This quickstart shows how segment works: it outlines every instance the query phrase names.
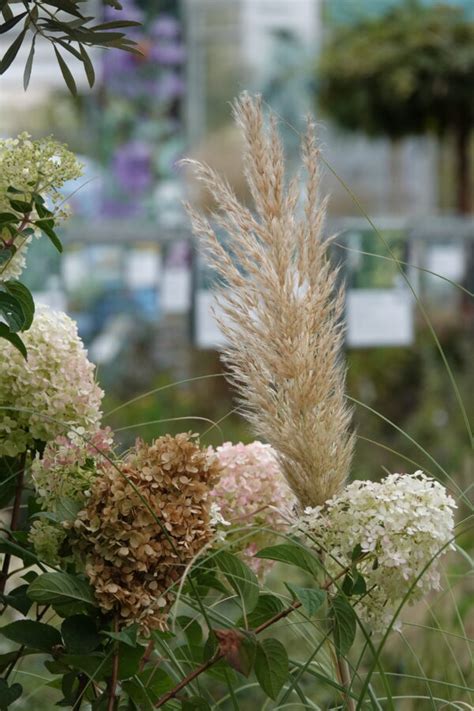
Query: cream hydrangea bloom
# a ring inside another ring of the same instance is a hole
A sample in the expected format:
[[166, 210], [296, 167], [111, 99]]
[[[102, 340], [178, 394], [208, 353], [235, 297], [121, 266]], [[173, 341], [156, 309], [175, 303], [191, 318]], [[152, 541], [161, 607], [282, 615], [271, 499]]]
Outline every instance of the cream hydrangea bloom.
[[97, 430], [101, 419], [100, 405], [103, 393], [94, 379], [94, 366], [87, 358], [87, 353], [77, 332], [77, 326], [66, 314], [42, 308], [36, 312], [32, 327], [22, 335], [28, 354], [28, 361], [7, 341], [0, 339], [0, 357], [2, 364], [0, 371], [0, 456], [15, 456], [35, 446], [35, 441], [47, 442], [74, 428], [83, 428], [82, 432], [87, 434]]
[[351, 565], [353, 551], [360, 545], [361, 559], [357, 568], [365, 579], [367, 591], [356, 603], [356, 612], [376, 631], [381, 632], [388, 626], [398, 605], [411, 587], [410, 602], [414, 602], [430, 591], [440, 589], [439, 557], [448, 550], [453, 535], [455, 502], [440, 483], [418, 471], [411, 475], [391, 474], [379, 483], [368, 481], [353, 481], [338, 495], [327, 501], [325, 505], [307, 509], [297, 524], [297, 530], [306, 533], [311, 542], [321, 551], [328, 574], [338, 576], [344, 567]]
[[54, 520], [40, 518], [33, 522], [28, 536], [37, 553], [45, 562], [54, 565], [60, 562], [60, 549], [67, 537], [71, 524], [71, 513], [83, 507], [86, 503], [95, 480], [111, 457], [113, 440], [110, 428], [99, 430], [86, 438], [78, 432], [71, 432], [64, 436], [60, 436], [47, 444], [41, 457], [38, 453], [31, 466], [31, 472], [37, 499], [43, 511], [54, 516]]
[[[0, 211], [16, 214], [23, 219], [24, 215], [14, 209], [10, 203], [9, 198], [30, 202], [33, 192], [41, 195], [55, 214], [55, 220], [62, 219], [68, 214], [65, 206], [54, 207], [64, 199], [60, 191], [67, 181], [76, 179], [82, 175], [83, 167], [72, 152], [68, 150], [67, 146], [56, 141], [50, 137], [33, 140], [26, 131], [15, 138], [0, 140]], [[39, 237], [41, 233], [38, 227], [25, 224], [33, 233], [17, 235], [13, 241], [16, 251], [10, 259], [0, 266], [0, 282], [19, 277], [25, 265], [25, 254], [33, 235]], [[5, 227], [0, 229], [0, 237], [4, 242], [12, 240], [10, 232]], [[29, 216], [32, 222], [39, 217], [34, 210]], [[8, 192], [9, 187], [19, 191], [14, 194]]]
[[[255, 554], [260, 548], [273, 542], [275, 537], [271, 532], [287, 529], [290, 518], [290, 511], [296, 500], [281, 471], [276, 453], [270, 445], [256, 441], [246, 445], [240, 443], [233, 445], [230, 441], [215, 449], [223, 472], [212, 493], [215, 504], [219, 505], [222, 521], [218, 522], [218, 531], [225, 534], [227, 541], [233, 544], [234, 549], [241, 552], [246, 562], [256, 573], [263, 575], [272, 565], [271, 561], [256, 558]], [[250, 534], [244, 527], [256, 527]]]

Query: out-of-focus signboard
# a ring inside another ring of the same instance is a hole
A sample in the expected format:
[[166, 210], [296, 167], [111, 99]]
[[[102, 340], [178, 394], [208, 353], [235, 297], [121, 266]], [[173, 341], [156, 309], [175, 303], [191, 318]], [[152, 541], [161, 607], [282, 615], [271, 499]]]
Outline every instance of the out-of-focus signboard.
[[[384, 230], [385, 245], [389, 246], [393, 259], [387, 257], [386, 247], [372, 231], [365, 229], [349, 229], [346, 234], [342, 234], [338, 241], [345, 249], [345, 280], [347, 285], [346, 310], [346, 345], [354, 348], [388, 346], [408, 346], [414, 341], [413, 298], [396, 262], [408, 262], [406, 234], [399, 229]], [[198, 256], [196, 267], [193, 320], [194, 328], [194, 340], [197, 347], [204, 349], [219, 349], [225, 342], [214, 314], [219, 314], [219, 307], [213, 291], [213, 274]]]

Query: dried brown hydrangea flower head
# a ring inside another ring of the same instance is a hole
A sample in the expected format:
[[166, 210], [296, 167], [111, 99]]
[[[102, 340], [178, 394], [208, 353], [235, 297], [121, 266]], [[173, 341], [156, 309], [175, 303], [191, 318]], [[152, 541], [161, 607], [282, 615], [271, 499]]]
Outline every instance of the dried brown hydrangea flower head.
[[210, 491], [216, 483], [220, 472], [219, 460], [210, 450], [201, 448], [196, 438], [190, 434], [185, 433], [175, 436], [165, 435], [149, 445], [140, 440], [117, 467], [110, 465], [95, 482], [86, 508], [80, 512], [75, 523], [79, 549], [83, 555], [86, 571], [102, 610], [119, 614], [123, 626], [138, 622], [143, 632], [166, 627], [166, 614], [173, 599], [172, 588], [181, 578], [187, 564], [213, 536], [210, 518]]

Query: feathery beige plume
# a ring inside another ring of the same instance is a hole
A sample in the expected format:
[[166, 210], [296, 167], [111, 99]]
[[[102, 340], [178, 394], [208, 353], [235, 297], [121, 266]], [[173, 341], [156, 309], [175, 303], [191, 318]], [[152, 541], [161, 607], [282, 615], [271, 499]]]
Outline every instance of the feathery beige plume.
[[[218, 299], [223, 315], [219, 322], [228, 342], [222, 358], [228, 367], [230, 379], [237, 389], [243, 414], [252, 425], [256, 435], [270, 443], [279, 454], [284, 474], [303, 507], [320, 505], [340, 490], [349, 472], [355, 438], [349, 431], [351, 414], [344, 399], [345, 367], [341, 361], [343, 292], [336, 284], [337, 271], [331, 267], [328, 257], [328, 241], [321, 238], [327, 203], [319, 200], [320, 171], [313, 126], [309, 121], [306, 135], [302, 141], [302, 160], [307, 176], [304, 212], [299, 210], [300, 176], [295, 176], [287, 187], [285, 182], [283, 149], [274, 117], [265, 125], [260, 99], [243, 93], [234, 104], [234, 116], [245, 137], [244, 171], [255, 206], [255, 213], [239, 202], [228, 184], [206, 165], [193, 162], [197, 178], [211, 193], [217, 206], [210, 221], [189, 207], [194, 231], [205, 247], [211, 263], [224, 281]], [[229, 238], [228, 251], [218, 239], [211, 223], [226, 231]]]

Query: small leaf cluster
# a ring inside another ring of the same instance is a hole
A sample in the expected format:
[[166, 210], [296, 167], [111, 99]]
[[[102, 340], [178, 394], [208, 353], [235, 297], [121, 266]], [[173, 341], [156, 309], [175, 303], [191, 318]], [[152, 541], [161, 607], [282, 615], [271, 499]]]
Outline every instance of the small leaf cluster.
[[[94, 86], [95, 78], [94, 67], [87, 49], [92, 47], [113, 48], [139, 54], [134, 41], [128, 38], [122, 30], [139, 25], [139, 23], [125, 20], [117, 20], [103, 23], [91, 24], [95, 18], [82, 12], [83, 0], [32, 0], [20, 4], [19, 12], [13, 12], [16, 4], [13, 0], [0, 0], [0, 10], [4, 20], [0, 27], [0, 35], [21, 27], [0, 61], [0, 74], [5, 73], [12, 64], [25, 40], [31, 36], [31, 43], [24, 70], [23, 83], [26, 91], [30, 81], [36, 46], [38, 36], [50, 42], [52, 46], [61, 72], [67, 87], [74, 96], [77, 92], [76, 81], [64, 57], [70, 55], [81, 62], [90, 87]], [[108, 3], [117, 9], [121, 9], [120, 3]]]
[[[7, 190], [7, 198], [12, 211], [0, 213], [0, 232], [1, 236], [0, 253], [0, 280], [2, 271], [7, 267], [17, 252], [19, 242], [21, 246], [37, 232], [44, 233], [60, 253], [64, 250], [55, 229], [56, 216], [54, 212], [46, 207], [44, 199], [39, 193], [32, 191], [26, 200], [24, 193], [10, 185]], [[5, 322], [0, 324], [0, 336], [8, 341], [20, 351], [25, 358], [27, 357], [26, 347], [18, 333], [29, 329], [33, 320], [35, 309], [33, 298], [28, 288], [16, 280], [0, 281], [0, 314]]]

